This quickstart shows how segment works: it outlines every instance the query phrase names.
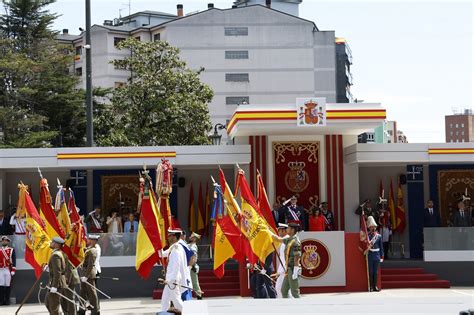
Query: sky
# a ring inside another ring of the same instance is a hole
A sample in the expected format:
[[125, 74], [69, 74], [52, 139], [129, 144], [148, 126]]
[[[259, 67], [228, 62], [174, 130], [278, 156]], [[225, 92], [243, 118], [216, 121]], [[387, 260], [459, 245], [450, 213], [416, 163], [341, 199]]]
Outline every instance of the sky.
[[[449, 1], [401, 0], [397, 1], [381, 0], [376, 1], [304, 0], [300, 6], [300, 17], [314, 21], [320, 30], [335, 30], [337, 37], [345, 37], [353, 53], [352, 73], [354, 78], [352, 93], [358, 99], [367, 102], [380, 102], [387, 111], [387, 119], [397, 121], [398, 129], [404, 131], [410, 143], [437, 142], [445, 142], [444, 117], [453, 113], [453, 109], [474, 108], [473, 69], [473, 13], [474, 7], [472, 1]], [[92, 24], [100, 24], [107, 19], [128, 15], [130, 3], [132, 13], [144, 10], [152, 10], [172, 13], [176, 13], [176, 4], [183, 4], [185, 13], [207, 9], [207, 2], [213, 2], [216, 8], [230, 8], [233, 1], [210, 0], [91, 0]], [[61, 15], [54, 24], [55, 29], [60, 30], [67, 28], [71, 34], [79, 34], [78, 27], [84, 27], [84, 0], [58, 0], [48, 9]]]

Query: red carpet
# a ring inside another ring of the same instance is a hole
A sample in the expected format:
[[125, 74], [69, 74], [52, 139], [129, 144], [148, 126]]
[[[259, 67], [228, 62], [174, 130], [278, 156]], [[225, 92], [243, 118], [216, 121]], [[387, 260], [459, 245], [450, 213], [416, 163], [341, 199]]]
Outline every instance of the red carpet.
[[[199, 275], [200, 288], [204, 291], [204, 298], [209, 297], [234, 296], [240, 295], [239, 277], [238, 270], [226, 270], [223, 278], [219, 279], [215, 276], [212, 270], [200, 270]], [[163, 288], [153, 290], [153, 299], [161, 299]]]
[[425, 272], [423, 268], [382, 268], [381, 273], [382, 289], [401, 288], [450, 288], [450, 282], [445, 280], [439, 280], [436, 274], [429, 274]]

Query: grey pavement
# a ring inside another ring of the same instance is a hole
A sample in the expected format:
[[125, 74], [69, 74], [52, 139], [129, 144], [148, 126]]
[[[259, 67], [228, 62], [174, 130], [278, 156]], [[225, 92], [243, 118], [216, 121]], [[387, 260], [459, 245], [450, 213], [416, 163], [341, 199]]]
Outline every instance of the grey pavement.
[[[448, 289], [389, 289], [376, 293], [340, 293], [306, 294], [301, 299], [279, 300], [259, 300], [237, 297], [215, 298], [186, 302], [183, 314], [187, 315], [250, 314], [427, 314], [459, 314], [460, 310], [474, 309], [474, 288], [463, 288], [459, 287]], [[146, 315], [156, 314], [160, 309], [160, 301], [149, 298], [123, 299], [101, 300], [101, 314], [114, 314], [129, 315], [142, 314]], [[48, 314], [44, 305], [34, 304], [28, 304], [22, 308], [19, 314]], [[18, 306], [0, 306], [0, 315], [14, 314]]]

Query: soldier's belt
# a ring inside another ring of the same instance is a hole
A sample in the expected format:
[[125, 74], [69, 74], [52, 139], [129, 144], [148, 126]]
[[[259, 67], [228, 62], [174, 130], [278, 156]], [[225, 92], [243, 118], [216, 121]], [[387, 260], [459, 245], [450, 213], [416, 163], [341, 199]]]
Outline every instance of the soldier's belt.
[[381, 250], [377, 248], [378, 249], [369, 249], [369, 251], [374, 252], [378, 252]]

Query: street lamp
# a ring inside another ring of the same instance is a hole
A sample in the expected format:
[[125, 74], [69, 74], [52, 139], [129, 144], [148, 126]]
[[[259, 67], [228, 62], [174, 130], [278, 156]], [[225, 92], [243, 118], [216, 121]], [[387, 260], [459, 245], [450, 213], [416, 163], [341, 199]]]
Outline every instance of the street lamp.
[[220, 145], [222, 136], [218, 133], [218, 129], [219, 130], [227, 129], [225, 128], [227, 127], [220, 123], [217, 123], [214, 127], [214, 132], [213, 134], [209, 136], [212, 142], [212, 145]]

